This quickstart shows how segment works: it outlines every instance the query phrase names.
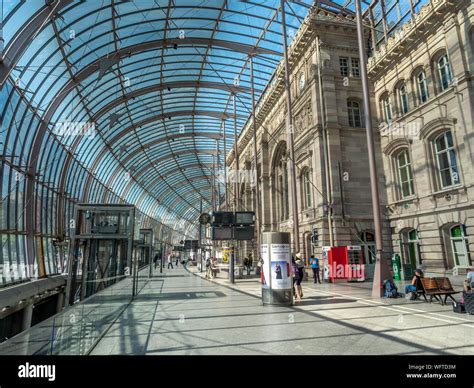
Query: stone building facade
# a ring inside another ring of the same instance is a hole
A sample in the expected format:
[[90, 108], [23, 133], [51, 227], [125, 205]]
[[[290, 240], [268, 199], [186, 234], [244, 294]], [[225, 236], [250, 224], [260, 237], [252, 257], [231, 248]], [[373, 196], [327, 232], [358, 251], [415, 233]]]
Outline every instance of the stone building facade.
[[427, 272], [444, 274], [455, 273], [464, 273], [466, 268], [472, 265], [471, 257], [474, 250], [474, 148], [473, 111], [474, 31], [474, 6], [470, 0], [448, 1], [432, 0], [383, 47], [369, 61], [369, 76], [373, 82], [378, 120], [382, 129], [381, 141], [383, 156], [383, 165], [386, 184], [388, 219], [390, 223], [394, 252], [399, 254], [404, 264], [413, 267], [422, 265]]
[[[332, 228], [334, 245], [363, 245], [366, 257], [372, 263], [374, 249], [373, 224], [366, 133], [364, 123], [358, 47], [354, 20], [327, 13], [312, 12], [295, 37], [289, 52], [291, 72], [290, 76], [294, 123], [293, 127], [297, 180], [299, 232], [300, 250], [306, 258], [313, 254], [321, 255], [322, 247], [330, 245], [328, 211], [332, 213]], [[292, 232], [291, 181], [287, 144], [286, 108], [283, 64], [279, 65], [273, 79], [257, 105], [257, 119], [258, 177], [260, 184], [261, 221], [262, 231], [275, 231]], [[239, 137], [239, 170], [253, 170], [253, 156], [252, 123], [248, 123]], [[240, 183], [241, 209], [255, 210], [255, 187], [249, 181]], [[324, 152], [323, 122], [326, 122], [328, 169], [325, 163]], [[391, 246], [389, 224], [385, 221], [384, 228], [385, 246]], [[311, 235], [314, 229], [318, 230], [319, 244], [314, 247], [311, 243]], [[380, 138], [376, 136], [378, 165], [382, 166], [382, 156], [380, 151]], [[236, 169], [234, 156], [232, 152], [226, 160], [230, 168]], [[379, 184], [382, 189], [384, 184], [383, 171], [379, 170]], [[246, 244], [244, 254], [255, 248]], [[321, 71], [322, 82], [319, 82], [318, 65]], [[385, 203], [383, 189], [381, 202]], [[327, 170], [329, 178], [328, 185], [326, 178]]]
[[[474, 6], [468, 1], [431, 0], [383, 46], [377, 48], [369, 59], [368, 68], [371, 85], [372, 110], [383, 224], [384, 255], [388, 258], [397, 253], [402, 261], [404, 275], [408, 276], [419, 265], [428, 273], [451, 274], [462, 273], [472, 264], [470, 252], [474, 249], [474, 212], [473, 208], [474, 152], [472, 71], [474, 64]], [[293, 101], [295, 152], [296, 159], [300, 250], [307, 258], [311, 253], [321, 254], [322, 246], [329, 246], [328, 207], [332, 210], [334, 245], [362, 245], [367, 264], [373, 262], [374, 241], [366, 133], [364, 122], [358, 51], [355, 23], [336, 15], [312, 12], [297, 34], [290, 48], [291, 90]], [[262, 231], [292, 231], [291, 184], [287, 153], [286, 113], [283, 64], [281, 64], [257, 106], [257, 139]], [[239, 138], [240, 169], [253, 170], [252, 123], [247, 123]], [[241, 208], [255, 210], [255, 188], [250, 182], [240, 183]], [[329, 190], [327, 190], [322, 116], [321, 111], [325, 111], [329, 166]], [[310, 236], [314, 227], [319, 233], [319, 245], [312, 246]], [[236, 168], [232, 152], [226, 161], [232, 169]], [[245, 253], [256, 247], [246, 244]], [[318, 65], [323, 73], [319, 82]]]

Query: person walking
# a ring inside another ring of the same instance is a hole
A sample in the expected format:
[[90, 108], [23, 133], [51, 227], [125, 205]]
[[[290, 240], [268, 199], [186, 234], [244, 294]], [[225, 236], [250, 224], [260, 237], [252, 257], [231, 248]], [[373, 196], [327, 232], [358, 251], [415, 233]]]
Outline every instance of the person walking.
[[261, 271], [263, 263], [263, 262], [262, 258], [259, 258], [256, 269], [256, 275], [259, 276], [261, 275]]
[[167, 260], [168, 262], [168, 266], [167, 268], [169, 269], [171, 265], [172, 270], [173, 268], [172, 258], [171, 254], [168, 254]]
[[317, 283], [321, 284], [320, 275], [319, 259], [314, 257], [314, 255], [311, 255], [310, 260], [311, 267], [313, 272], [313, 280], [314, 284], [318, 284]]
[[247, 260], [247, 265], [246, 267], [247, 271], [247, 275], [250, 276], [251, 274], [251, 270], [253, 265], [253, 261], [252, 254], [249, 254], [249, 256]]
[[179, 256], [176, 256], [176, 260], [175, 264], [178, 269], [179, 257]]
[[206, 278], [210, 279], [211, 277], [212, 279], [212, 263], [210, 258], [208, 257], [206, 260]]
[[299, 293], [297, 293], [296, 288], [296, 283], [299, 276], [299, 273], [298, 268], [296, 264], [295, 259], [296, 258], [292, 257], [291, 266], [291, 270], [293, 282], [293, 295], [295, 295], [296, 299], [296, 301], [300, 301], [302, 299], [300, 298], [299, 297]]
[[298, 274], [296, 278], [296, 289], [297, 301], [300, 301], [303, 297], [303, 292], [302, 288], [301, 283], [304, 277], [304, 263], [302, 259], [300, 254], [296, 255], [295, 263], [297, 268], [297, 272]]
[[248, 257], [248, 258], [247, 275], [249, 276], [251, 275], [251, 271], [253, 266], [253, 258], [251, 252]]
[[156, 253], [153, 259], [154, 266], [155, 270], [158, 264], [159, 258], [159, 257], [158, 253]]

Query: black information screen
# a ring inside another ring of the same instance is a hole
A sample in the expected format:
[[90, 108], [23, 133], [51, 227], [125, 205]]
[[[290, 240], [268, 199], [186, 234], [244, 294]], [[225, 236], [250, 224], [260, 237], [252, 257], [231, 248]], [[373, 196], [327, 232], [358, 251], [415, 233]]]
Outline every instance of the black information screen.
[[235, 224], [238, 225], [252, 225], [254, 222], [254, 217], [255, 213], [253, 212], [236, 212], [235, 215]]

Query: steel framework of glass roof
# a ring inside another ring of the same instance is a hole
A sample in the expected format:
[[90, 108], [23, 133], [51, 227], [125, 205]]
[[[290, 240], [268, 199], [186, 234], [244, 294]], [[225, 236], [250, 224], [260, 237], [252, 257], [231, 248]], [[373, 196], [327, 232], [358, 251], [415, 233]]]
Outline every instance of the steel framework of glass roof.
[[[2, 230], [4, 234], [55, 236], [67, 234], [66, 226], [76, 202], [125, 202], [136, 204], [140, 211], [185, 234], [198, 218], [200, 198], [204, 199], [204, 210], [210, 210], [212, 163], [222, 166], [224, 150], [223, 127], [226, 127], [226, 152], [232, 148], [234, 119], [239, 133], [251, 113], [249, 61], [253, 57], [255, 92], [257, 101], [282, 57], [280, 0], [153, 0], [128, 1], [106, 0], [93, 1], [51, 0], [2, 0], [3, 37], [0, 71], [2, 129], [1, 160]], [[391, 32], [423, 1], [415, 0], [362, 1], [366, 15], [370, 15], [378, 43]], [[287, 1], [286, 22], [290, 35], [297, 30], [312, 6], [333, 12], [354, 13], [353, 0]], [[20, 253], [22, 243], [16, 241], [9, 250]], [[81, 135], [71, 135], [72, 122]], [[82, 133], [87, 126], [93, 126], [88, 133]], [[232, 102], [235, 94], [235, 112]]]

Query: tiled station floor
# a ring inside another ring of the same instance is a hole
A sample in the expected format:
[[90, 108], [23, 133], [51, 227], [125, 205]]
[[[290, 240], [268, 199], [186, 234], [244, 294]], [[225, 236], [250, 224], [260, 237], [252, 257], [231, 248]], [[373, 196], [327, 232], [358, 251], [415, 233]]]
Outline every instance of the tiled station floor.
[[263, 306], [260, 297], [260, 286], [257, 279], [238, 280], [231, 288], [228, 281], [223, 279], [207, 280], [193, 266], [188, 270], [181, 267], [155, 274], [136, 299], [113, 325], [94, 349], [92, 354], [136, 354], [237, 355], [266, 354], [365, 355], [393, 354], [397, 355], [442, 354], [474, 355], [474, 316], [453, 313], [450, 305], [442, 307], [439, 303], [411, 302], [403, 298], [391, 300], [375, 300], [370, 297], [370, 283], [314, 285], [310, 282], [304, 283], [304, 301], [292, 307]]

